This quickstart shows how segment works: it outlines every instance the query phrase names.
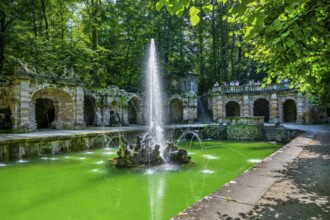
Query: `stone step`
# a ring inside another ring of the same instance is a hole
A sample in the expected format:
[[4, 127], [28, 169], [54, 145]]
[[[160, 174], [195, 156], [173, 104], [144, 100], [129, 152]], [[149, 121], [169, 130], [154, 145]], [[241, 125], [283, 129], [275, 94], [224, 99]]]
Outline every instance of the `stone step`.
[[264, 140], [269, 141], [275, 141], [277, 132], [276, 131], [276, 126], [274, 125], [266, 125], [268, 126], [264, 126]]

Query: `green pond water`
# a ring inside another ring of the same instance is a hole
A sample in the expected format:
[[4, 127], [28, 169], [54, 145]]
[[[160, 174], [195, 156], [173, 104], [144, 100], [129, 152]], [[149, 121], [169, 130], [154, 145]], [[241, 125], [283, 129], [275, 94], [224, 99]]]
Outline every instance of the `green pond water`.
[[201, 150], [200, 143], [187, 144], [181, 143], [180, 147], [189, 147], [189, 151], [193, 157], [194, 165], [186, 167], [180, 167], [168, 164], [156, 167], [117, 170], [110, 165], [109, 159], [116, 157], [116, 149], [110, 148], [62, 155], [43, 157], [32, 160], [8, 163], [0, 163], [0, 218], [9, 220], [24, 219], [80, 219], [138, 219], [149, 220], [168, 219], [233, 179], [278, 149], [280, 145], [262, 142], [234, 142], [224, 141], [218, 142], [210, 141], [204, 143]]

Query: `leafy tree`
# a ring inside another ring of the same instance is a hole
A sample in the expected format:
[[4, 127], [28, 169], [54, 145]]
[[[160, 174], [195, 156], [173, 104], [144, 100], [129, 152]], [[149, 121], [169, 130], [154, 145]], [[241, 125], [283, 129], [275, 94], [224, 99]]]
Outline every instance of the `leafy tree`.
[[[227, 17], [227, 21], [233, 23], [242, 25], [241, 33], [244, 37], [238, 41], [249, 45], [249, 51], [244, 54], [257, 62], [260, 71], [267, 72], [268, 76], [264, 82], [280, 81], [285, 78], [290, 78], [292, 87], [298, 88], [302, 91], [307, 91], [314, 96], [314, 100], [329, 104], [330, 100], [329, 52], [330, 8], [330, 3], [326, 0], [260, 0], [256, 1], [252, 0], [233, 0], [234, 4]], [[195, 2], [203, 2], [203, 9], [210, 7], [207, 1], [199, 0], [201, 1], [181, 0], [175, 1], [159, 0], [157, 4], [159, 9], [163, 7], [167, 8], [171, 14], [181, 15], [186, 9], [195, 13], [190, 13], [190, 20], [193, 25], [197, 25], [200, 21], [199, 10], [196, 12]], [[216, 0], [219, 2], [225, 3], [230, 2], [227, 0]]]
[[216, 82], [220, 82], [235, 80], [246, 81], [250, 78], [255, 78], [255, 63], [249, 58], [244, 56], [245, 52], [249, 49], [246, 43], [242, 38], [242, 34], [238, 32], [241, 26], [227, 21], [229, 11], [233, 6], [233, 1], [217, 0], [205, 1], [207, 0], [193, 1], [186, 0], [174, 1], [164, 1], [157, 1], [156, 8], [161, 12], [164, 8], [175, 17], [183, 17], [188, 16], [191, 23], [188, 36], [190, 41], [193, 46], [190, 51], [191, 53], [190, 60], [193, 60], [193, 71], [199, 74], [200, 83], [199, 84], [201, 93], [206, 92]]
[[245, 1], [245, 4], [237, 4], [231, 11], [233, 15], [230, 19], [234, 21], [244, 24], [244, 39], [250, 43], [253, 47], [251, 51], [248, 55], [258, 62], [260, 69], [267, 71], [268, 75], [266, 82], [270, 83], [274, 78], [278, 83], [281, 79], [288, 78], [291, 80], [291, 85], [304, 91], [308, 90], [312, 94], [316, 95], [324, 101], [329, 103], [329, 95], [330, 89], [329, 85], [330, 79], [329, 73], [330, 67], [329, 61], [330, 49], [330, 5], [328, 1], [320, 0], [301, 0], [295, 1], [291, 0], [281, 1], [272, 0], [274, 1]]
[[21, 1], [13, 1], [5, 0], [0, 2], [0, 73], [4, 72], [5, 66], [5, 59], [6, 55], [5, 51], [8, 44], [7, 40], [11, 38], [9, 36], [10, 34], [8, 30], [12, 27], [14, 22], [19, 18], [19, 14], [22, 9], [21, 5]]

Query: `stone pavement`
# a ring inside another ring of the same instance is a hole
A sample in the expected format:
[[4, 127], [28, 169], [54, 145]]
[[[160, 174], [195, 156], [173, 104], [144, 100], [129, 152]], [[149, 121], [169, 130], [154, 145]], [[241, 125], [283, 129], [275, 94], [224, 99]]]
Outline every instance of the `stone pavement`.
[[[129, 125], [131, 126], [107, 127], [88, 127], [82, 130], [59, 130], [49, 129], [39, 130], [35, 132], [14, 134], [15, 133], [0, 133], [0, 144], [5, 142], [19, 142], [23, 140], [40, 139], [53, 138], [51, 139], [62, 138], [67, 138], [77, 136], [84, 136], [104, 134], [108, 134], [122, 132], [139, 132], [147, 130], [147, 126], [141, 125]], [[196, 129], [205, 127], [208, 124], [201, 124], [197, 123], [195, 124], [183, 124], [169, 125], [165, 125], [165, 129]]]
[[307, 131], [282, 148], [271, 156], [221, 188], [180, 213], [171, 219], [175, 220], [184, 219], [191, 220], [195, 219], [202, 220], [224, 219], [228, 220], [237, 219], [324, 219], [330, 219], [330, 127], [325, 125], [315, 125], [307, 126], [291, 124], [284, 125], [289, 128]]

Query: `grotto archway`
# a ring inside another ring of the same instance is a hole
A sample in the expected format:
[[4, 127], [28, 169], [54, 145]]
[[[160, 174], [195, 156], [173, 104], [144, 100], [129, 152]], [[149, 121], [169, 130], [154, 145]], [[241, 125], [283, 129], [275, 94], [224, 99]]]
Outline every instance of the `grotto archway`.
[[84, 98], [84, 120], [87, 126], [88, 125], [96, 125], [96, 111], [95, 98], [90, 95], [85, 95]]
[[177, 98], [171, 100], [169, 106], [170, 106], [169, 123], [182, 123], [183, 121], [183, 101]]
[[55, 118], [55, 110], [54, 103], [51, 99], [45, 98], [39, 98], [36, 100], [35, 109], [35, 116], [37, 125], [37, 129], [51, 128], [51, 125]]
[[229, 101], [226, 105], [225, 107], [226, 111], [226, 115], [227, 117], [240, 116], [240, 106], [237, 102], [233, 101]]
[[12, 128], [11, 113], [11, 109], [9, 107], [1, 108], [0, 106], [0, 130], [8, 130]]
[[76, 107], [73, 102], [73, 99], [70, 94], [60, 89], [54, 88], [48, 88], [39, 90], [33, 94], [30, 104], [30, 119], [33, 127], [38, 128], [50, 128], [50, 123], [52, 128], [63, 129], [70, 129], [74, 128], [75, 120], [75, 111]]
[[113, 101], [110, 106], [110, 126], [117, 126], [121, 124], [120, 109], [120, 107], [119, 102], [115, 101]]
[[283, 104], [283, 116], [284, 122], [296, 122], [297, 118], [297, 111], [296, 102], [294, 100], [290, 99], [288, 100], [286, 100]]
[[263, 98], [259, 98], [254, 102], [253, 115], [256, 116], [264, 116], [264, 122], [269, 122], [269, 102], [268, 100]]
[[139, 124], [138, 115], [140, 111], [140, 102], [138, 98], [136, 97], [132, 97], [128, 102], [128, 120], [129, 124]]

